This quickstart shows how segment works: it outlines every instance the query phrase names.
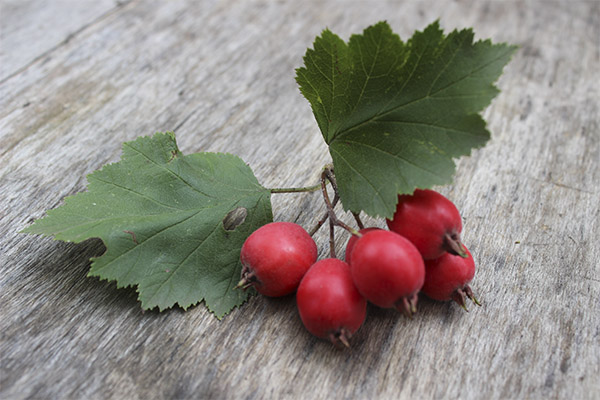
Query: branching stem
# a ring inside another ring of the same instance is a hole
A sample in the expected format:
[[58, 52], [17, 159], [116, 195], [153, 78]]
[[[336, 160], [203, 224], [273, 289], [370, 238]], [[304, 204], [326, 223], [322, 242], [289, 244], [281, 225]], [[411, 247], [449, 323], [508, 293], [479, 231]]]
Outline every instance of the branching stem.
[[[309, 232], [310, 236], [314, 236], [314, 235], [328, 219], [329, 215], [329, 211], [327, 210], [323, 216], [315, 225]], [[335, 207], [339, 201], [339, 195], [336, 193], [332, 202], [332, 207], [336, 208]]]
[[[318, 220], [316, 224], [309, 232], [312, 237], [328, 219], [329, 220], [330, 232], [330, 256], [336, 259], [335, 248], [335, 226], [339, 226], [348, 231], [353, 235], [362, 236], [359, 232], [338, 219], [333, 210], [339, 201], [339, 196], [338, 189], [333, 170], [333, 165], [329, 164], [324, 167], [320, 179], [320, 184], [311, 186], [295, 188], [272, 188], [268, 190], [272, 193], [288, 193], [313, 192], [321, 189], [327, 210], [324, 216]], [[353, 213], [353, 214], [359, 228], [363, 230], [364, 226], [357, 212]], [[334, 196], [333, 201], [331, 201], [327, 190], [327, 183], [330, 183], [334, 191]]]
[[326, 204], [330, 228], [330, 254], [332, 258], [335, 258], [335, 250], [334, 227], [339, 226], [345, 229], [354, 235], [362, 236], [358, 231], [352, 228], [337, 218], [334, 211], [334, 206], [331, 201], [327, 189], [327, 181], [330, 182], [336, 194], [335, 196], [338, 197], [337, 186], [333, 170], [331, 166], [326, 166], [321, 175], [321, 189], [325, 203]]

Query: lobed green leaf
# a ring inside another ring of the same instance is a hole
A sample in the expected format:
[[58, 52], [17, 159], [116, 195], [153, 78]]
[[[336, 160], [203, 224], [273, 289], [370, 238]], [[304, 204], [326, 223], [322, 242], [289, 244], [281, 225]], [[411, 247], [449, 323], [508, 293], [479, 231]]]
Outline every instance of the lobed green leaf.
[[[93, 259], [89, 275], [117, 282], [118, 287], [136, 286], [144, 309], [158, 308], [163, 310], [177, 304], [185, 309], [203, 300], [208, 308], [219, 318], [247, 299], [248, 293], [234, 289], [242, 272], [239, 255], [242, 244], [251, 232], [272, 220], [270, 192], [259, 184], [249, 167], [239, 158], [230, 154], [202, 153], [183, 156], [178, 148], [173, 134], [156, 133], [153, 137], [142, 137], [124, 144], [122, 160], [106, 166], [88, 176], [88, 191], [65, 199], [65, 205], [48, 212], [47, 216], [24, 230], [24, 232], [55, 236], [58, 240], [78, 242], [95, 237], [102, 239], [107, 249], [101, 257]], [[222, 223], [233, 210], [245, 210], [234, 225]]]
[[353, 35], [347, 44], [328, 30], [315, 39], [314, 49], [308, 49], [304, 59], [304, 67], [297, 69], [297, 81], [303, 94], [309, 101], [318, 124], [332, 156], [341, 199], [345, 209], [355, 212], [363, 211], [372, 216], [392, 217], [399, 194], [411, 193], [417, 188], [426, 188], [451, 182], [455, 167], [453, 158], [469, 154], [471, 149], [483, 146], [490, 137], [484, 121], [478, 113], [486, 107], [499, 90], [493, 85], [516, 48], [505, 44], [493, 44], [489, 41], [473, 42], [473, 31], [467, 29], [444, 35], [436, 21], [421, 32], [417, 32], [404, 44], [385, 21], [367, 28], [361, 35]]

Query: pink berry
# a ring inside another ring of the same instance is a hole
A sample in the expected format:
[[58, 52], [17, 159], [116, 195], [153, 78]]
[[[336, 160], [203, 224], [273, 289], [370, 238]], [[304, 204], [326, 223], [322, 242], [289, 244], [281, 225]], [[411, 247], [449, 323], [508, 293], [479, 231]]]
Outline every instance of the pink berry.
[[317, 259], [317, 248], [315, 242], [305, 230], [297, 224], [286, 222], [273, 222], [259, 228], [248, 237], [242, 247], [240, 257], [242, 265], [242, 278], [237, 287], [247, 288], [252, 286], [260, 293], [267, 296], [276, 297], [282, 296], [295, 292], [302, 278], [306, 272]]
[[443, 301], [454, 300], [466, 310], [465, 298], [470, 298], [475, 304], [480, 305], [479, 301], [475, 298], [471, 288], [468, 284], [473, 279], [475, 272], [475, 263], [469, 250], [465, 248], [467, 258], [446, 253], [437, 259], [425, 261], [426, 271], [425, 281], [421, 291], [429, 297], [436, 300]]
[[457, 255], [466, 256], [463, 246], [460, 240], [460, 233], [462, 229], [461, 217], [455, 205], [444, 196], [432, 190], [424, 190], [418, 189], [411, 195], [400, 195], [398, 204], [392, 220], [386, 220], [389, 229], [405, 237], [412, 242], [419, 251], [424, 259], [436, 259], [445, 252]]
[[[351, 254], [354, 246], [358, 240], [360, 236], [352, 235], [348, 241], [345, 252], [345, 260], [349, 265], [351, 262]], [[365, 228], [360, 230], [359, 233], [364, 234], [370, 231], [377, 230], [381, 228], [372, 227], [368, 227], [370, 228]]]
[[311, 267], [302, 280], [297, 292], [297, 305], [302, 322], [309, 332], [318, 337], [328, 339], [337, 345], [341, 343], [349, 347], [349, 339], [360, 327], [366, 318], [366, 301], [360, 294], [354, 285], [348, 264], [338, 259], [328, 258], [317, 262]]
[[363, 235], [356, 243], [352, 252], [352, 258], [351, 271], [354, 282], [358, 290], [367, 300], [380, 307], [387, 308], [396, 308], [410, 317], [416, 312], [416, 305], [418, 298], [418, 293], [423, 284], [425, 276], [425, 270], [422, 258], [418, 251], [412, 243], [396, 233], [384, 230], [374, 230]]

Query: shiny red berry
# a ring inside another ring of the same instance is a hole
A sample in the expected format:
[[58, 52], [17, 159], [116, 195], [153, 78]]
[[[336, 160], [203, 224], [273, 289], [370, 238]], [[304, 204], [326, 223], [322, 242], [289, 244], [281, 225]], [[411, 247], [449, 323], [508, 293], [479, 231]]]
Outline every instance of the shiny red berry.
[[386, 221], [389, 229], [405, 237], [414, 244], [424, 259], [436, 259], [445, 252], [457, 255], [466, 256], [460, 237], [462, 226], [461, 217], [457, 208], [452, 202], [442, 195], [432, 190], [424, 190], [418, 189], [411, 195], [400, 195], [398, 204], [393, 218]]
[[[345, 260], [349, 265], [351, 262], [351, 254], [354, 247], [359, 238], [360, 237], [356, 235], [352, 235], [348, 241], [345, 252]], [[370, 228], [365, 228], [360, 230], [359, 233], [364, 234], [370, 231], [377, 230], [381, 228], [372, 227], [368, 227]]]
[[299, 313], [302, 321], [307, 330], [315, 336], [328, 339], [337, 345], [341, 343], [348, 346], [350, 337], [360, 328], [366, 318], [366, 301], [360, 294], [354, 285], [348, 264], [338, 259], [330, 258], [318, 261], [311, 267], [302, 280], [298, 288], [296, 296]]
[[317, 258], [317, 248], [315, 242], [305, 230], [297, 224], [286, 222], [274, 222], [263, 226], [252, 233], [246, 240], [242, 247], [240, 257], [242, 265], [242, 277], [237, 287], [247, 288], [252, 286], [260, 293], [267, 296], [276, 297], [293, 293], [297, 288], [306, 271], [314, 264]]
[[393, 232], [384, 230], [374, 230], [363, 235], [356, 243], [352, 252], [351, 272], [355, 284], [359, 291], [367, 300], [380, 307], [387, 308], [396, 308], [403, 312], [409, 317], [416, 312], [416, 305], [418, 298], [418, 293], [422, 286], [425, 276], [425, 270], [423, 260], [418, 251], [412, 243], [403, 237]]
[[425, 264], [426, 268], [426, 272], [425, 281], [421, 291], [429, 297], [436, 300], [443, 301], [454, 300], [466, 310], [466, 298], [471, 299], [475, 304], [480, 305], [479, 301], [475, 297], [469, 285], [473, 278], [475, 273], [475, 264], [471, 254], [465, 246], [467, 257], [465, 258], [447, 253], [434, 260], [426, 260]]

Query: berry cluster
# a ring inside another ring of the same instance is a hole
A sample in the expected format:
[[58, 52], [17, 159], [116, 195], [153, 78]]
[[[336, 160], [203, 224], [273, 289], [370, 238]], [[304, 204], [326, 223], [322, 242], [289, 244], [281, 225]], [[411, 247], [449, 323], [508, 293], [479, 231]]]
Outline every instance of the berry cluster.
[[[452, 202], [434, 190], [417, 190], [411, 195], [401, 195], [393, 218], [387, 221], [388, 230], [377, 228], [364, 228], [358, 231], [348, 228], [353, 234], [346, 246], [345, 262], [336, 258], [332, 248], [331, 257], [317, 261], [317, 247], [311, 236], [299, 225], [287, 222], [274, 222], [261, 227], [250, 235], [241, 249], [242, 278], [238, 286], [242, 288], [254, 287], [259, 293], [269, 296], [282, 296], [296, 292], [297, 307], [304, 326], [315, 336], [348, 346], [350, 337], [357, 331], [365, 320], [367, 301], [381, 308], [396, 308], [410, 318], [415, 312], [420, 291], [432, 299], [443, 301], [454, 300], [466, 310], [466, 297], [479, 305], [469, 285], [475, 274], [475, 264], [469, 251], [460, 241], [462, 226], [460, 214]], [[333, 224], [348, 227], [335, 218], [325, 188], [323, 190], [330, 211], [328, 215], [333, 232]]]

